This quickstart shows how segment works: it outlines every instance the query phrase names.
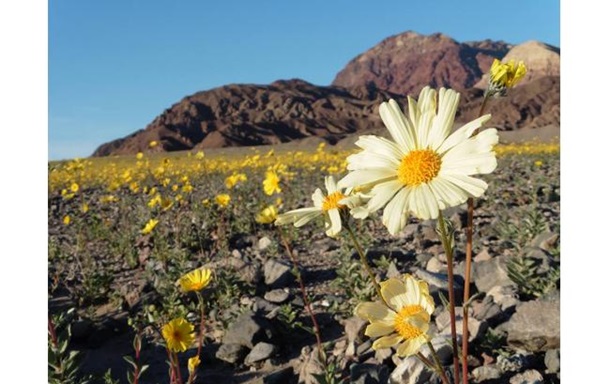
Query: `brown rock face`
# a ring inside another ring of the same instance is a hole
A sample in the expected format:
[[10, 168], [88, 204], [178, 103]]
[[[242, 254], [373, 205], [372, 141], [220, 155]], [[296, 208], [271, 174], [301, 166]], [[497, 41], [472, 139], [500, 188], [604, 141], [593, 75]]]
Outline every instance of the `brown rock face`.
[[485, 70], [489, 68], [494, 58], [502, 58], [508, 51], [511, 46], [507, 43], [490, 41], [459, 43], [444, 34], [435, 34], [426, 36], [410, 31], [386, 39], [374, 47], [350, 61], [345, 68], [338, 73], [332, 85], [347, 87], [375, 84], [377, 88], [400, 94], [417, 94], [424, 86], [429, 85], [436, 88], [447, 87], [459, 90], [463, 90], [471, 87], [480, 80]]
[[112, 154], [130, 154], [148, 149], [148, 142], [155, 140], [159, 142], [158, 150], [169, 151], [236, 146], [247, 146], [282, 143], [312, 136], [321, 137], [332, 144], [352, 133], [364, 130], [372, 124], [381, 123], [376, 109], [380, 103], [391, 98], [402, 99], [397, 95], [370, 87], [356, 87], [348, 90], [340, 87], [322, 87], [313, 85], [301, 80], [275, 81], [269, 85], [229, 85], [188, 96], [162, 113], [145, 129], [123, 138], [102, 145], [94, 152], [93, 156], [106, 156]]

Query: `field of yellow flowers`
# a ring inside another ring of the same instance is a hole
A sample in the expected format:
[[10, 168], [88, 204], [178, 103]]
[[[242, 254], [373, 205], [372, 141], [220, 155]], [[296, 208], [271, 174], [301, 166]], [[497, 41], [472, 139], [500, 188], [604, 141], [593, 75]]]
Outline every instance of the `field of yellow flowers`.
[[[203, 351], [199, 377], [202, 381], [247, 375], [251, 369], [219, 362], [213, 356], [226, 330], [235, 319], [256, 305], [256, 297], [265, 295], [260, 266], [270, 259], [289, 260], [288, 251], [298, 254], [305, 287], [316, 313], [320, 314], [323, 335], [336, 322], [351, 317], [357, 302], [374, 294], [363, 273], [352, 262], [353, 251], [347, 243], [325, 237], [322, 222], [298, 231], [293, 226], [277, 227], [272, 224], [277, 214], [311, 204], [310, 197], [316, 187], [323, 185], [324, 176], [333, 175], [338, 179], [346, 174], [346, 157], [355, 151], [338, 150], [323, 144], [310, 150], [269, 150], [245, 149], [238, 155], [211, 155], [202, 151], [170, 154], [148, 152], [126, 157], [77, 159], [49, 164], [48, 205], [49, 248], [48, 253], [49, 326], [53, 328], [56, 343], [67, 340], [65, 351], [52, 357], [65, 368], [65, 376], [77, 380], [107, 383], [124, 382], [126, 375], [140, 374], [143, 382], [164, 382], [167, 378], [167, 355], [162, 347], [162, 326], [177, 318], [199, 319], [199, 300], [179, 290], [179, 277], [204, 265], [212, 271], [211, 281], [200, 298], [205, 304], [205, 319], [202, 323]], [[501, 222], [485, 230], [507, 243], [506, 252], [514, 252], [517, 246], [507, 245], [526, 242], [539, 233], [525, 233], [509, 212], [553, 200], [559, 185], [559, 144], [526, 143], [497, 146], [498, 169], [493, 177], [482, 177], [491, 185], [485, 196], [477, 202], [483, 212], [495, 210]], [[285, 332], [300, 346], [316, 344], [304, 306], [292, 303], [279, 305], [278, 318]], [[363, 244], [368, 249], [382, 249], [391, 237], [375, 222], [364, 221], [357, 225]], [[375, 262], [375, 269], [383, 275], [392, 262], [387, 248]], [[80, 351], [70, 372], [68, 351]], [[547, 217], [540, 217], [542, 229], [557, 225]], [[185, 370], [199, 364], [199, 359], [186, 361], [188, 354], [183, 359]], [[289, 289], [291, 295], [299, 296], [295, 285]], [[322, 341], [332, 341], [332, 336], [325, 334]]]

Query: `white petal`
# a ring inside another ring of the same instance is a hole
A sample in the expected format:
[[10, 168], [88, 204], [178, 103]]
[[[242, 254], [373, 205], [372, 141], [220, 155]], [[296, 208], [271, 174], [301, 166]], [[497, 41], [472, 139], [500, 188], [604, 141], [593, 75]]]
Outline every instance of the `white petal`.
[[396, 179], [395, 179], [375, 185], [375, 186], [371, 191], [371, 198], [367, 204], [366, 208], [371, 212], [377, 211], [381, 208], [396, 194], [399, 189], [405, 187], [402, 183]]
[[397, 172], [395, 169], [383, 168], [375, 168], [377, 169], [359, 170], [352, 171], [338, 182], [338, 188], [343, 189], [347, 187], [353, 187], [362, 186], [368, 184], [383, 182], [388, 180], [397, 176]]
[[321, 209], [324, 201], [325, 199], [325, 197], [321, 190], [318, 188], [317, 188], [312, 195], [312, 199], [316, 208]]
[[396, 278], [391, 278], [381, 283], [380, 282], [382, 296], [385, 301], [394, 311], [398, 312], [404, 307], [408, 304], [406, 287], [403, 281]]
[[414, 135], [415, 133], [396, 102], [392, 99], [387, 103], [382, 103], [379, 108], [379, 111], [381, 118], [392, 137], [399, 147], [403, 149], [415, 149]]
[[465, 202], [469, 196], [462, 189], [457, 187], [453, 184], [445, 180], [441, 177], [437, 177], [428, 184], [430, 188], [436, 197], [439, 204], [439, 208], [442, 210], [451, 207], [457, 206]]
[[337, 185], [335, 180], [333, 176], [326, 176], [325, 179], [325, 186], [327, 191], [329, 195], [337, 191]]
[[424, 334], [414, 339], [405, 341], [396, 349], [396, 354], [401, 357], [405, 357], [410, 356], [416, 354], [420, 350], [421, 346], [427, 342], [427, 338]]
[[480, 117], [466, 124], [451, 134], [437, 150], [438, 153], [442, 154], [463, 141], [467, 139], [472, 135], [474, 131], [482, 126], [486, 122], [491, 118], [491, 114], [487, 114]]
[[439, 92], [439, 104], [438, 113], [434, 120], [431, 132], [429, 133], [428, 142], [430, 146], [433, 150], [441, 146], [444, 141], [449, 135], [453, 126], [455, 116], [459, 102], [460, 94], [452, 89], [441, 88]]
[[286, 224], [293, 223], [309, 215], [313, 214], [317, 216], [321, 213], [321, 210], [315, 207], [309, 207], [305, 208], [302, 208], [294, 210], [278, 215], [278, 216], [275, 222], [276, 225], [282, 225]]
[[393, 334], [391, 335], [382, 337], [378, 339], [374, 342], [372, 346], [373, 350], [376, 350], [384, 348], [388, 348], [396, 346], [402, 339], [402, 337], [398, 334]]
[[335, 208], [331, 209], [327, 212], [329, 216], [331, 225], [330, 227], [326, 232], [327, 236], [334, 237], [341, 231], [342, 225], [339, 210]]
[[499, 141], [496, 129], [487, 129], [474, 137], [466, 140], [449, 149], [442, 158], [442, 163], [441, 170], [445, 170], [452, 173], [462, 173], [467, 175], [491, 173], [497, 167], [497, 162], [493, 147]]
[[397, 159], [401, 159], [405, 155], [404, 150], [400, 148], [397, 144], [385, 138], [372, 135], [364, 135], [359, 137], [355, 144], [361, 148], [367, 151], [382, 155], [382, 154]]
[[417, 217], [424, 220], [437, 218], [439, 207], [434, 195], [427, 184], [422, 184], [413, 188], [409, 196], [408, 209]]
[[293, 223], [295, 227], [300, 227], [306, 224], [313, 219], [321, 215], [321, 210], [318, 210], [313, 212], [305, 214]]
[[386, 227], [391, 235], [395, 235], [401, 231], [406, 225], [408, 217], [408, 211], [406, 210], [408, 194], [410, 190], [407, 188], [402, 188], [396, 195], [387, 205], [384, 210], [382, 222]]
[[480, 197], [486, 190], [488, 185], [484, 181], [466, 175], [449, 173], [439, 173], [439, 177], [453, 184], [457, 187], [468, 193], [469, 197]]
[[395, 329], [393, 324], [386, 324], [379, 322], [374, 322], [367, 326], [365, 331], [365, 335], [373, 338], [376, 337], [385, 336], [393, 333]]
[[385, 305], [379, 302], [362, 302], [356, 307], [355, 312], [356, 316], [369, 321], [379, 321], [384, 322], [388, 324], [393, 324], [396, 313], [392, 311]]
[[358, 153], [347, 156], [347, 170], [354, 170], [382, 168], [388, 168], [397, 169], [400, 163], [400, 160], [393, 157], [371, 152], [366, 150]]

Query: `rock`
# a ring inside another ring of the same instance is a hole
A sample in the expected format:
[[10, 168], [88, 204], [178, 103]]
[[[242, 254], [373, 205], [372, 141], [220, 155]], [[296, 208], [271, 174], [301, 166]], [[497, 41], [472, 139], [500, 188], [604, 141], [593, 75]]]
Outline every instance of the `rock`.
[[264, 271], [264, 280], [265, 284], [271, 287], [276, 288], [280, 288], [284, 287], [288, 285], [294, 281], [295, 277], [292, 272], [292, 265], [285, 261], [280, 261], [273, 259], [269, 259], [264, 265], [263, 269]]
[[238, 344], [252, 349], [258, 342], [271, 340], [274, 332], [272, 325], [266, 318], [251, 314], [252, 313], [246, 313], [239, 316], [234, 323], [229, 326], [222, 340], [223, 344]]
[[560, 350], [558, 349], [549, 349], [551, 350], [547, 350], [545, 356], [544, 360], [546, 368], [548, 373], [556, 373], [560, 371]]
[[390, 376], [389, 383], [394, 384], [423, 384], [428, 383], [432, 377], [432, 372], [426, 368], [423, 362], [422, 362], [414, 356], [407, 358], [400, 362], [392, 372]]
[[[487, 330], [488, 326], [485, 321], [481, 321], [472, 316], [472, 309], [470, 309], [468, 321], [469, 341], [471, 342], [475, 339], [483, 336]], [[443, 310], [436, 318], [436, 323], [439, 335], [447, 337], [451, 337], [450, 315], [448, 310]], [[456, 307], [455, 311], [456, 315], [456, 332], [459, 338], [461, 338], [463, 326], [463, 322], [462, 307]]]
[[377, 364], [369, 364], [366, 363], [362, 364], [352, 364], [350, 367], [350, 384], [383, 384], [387, 383], [389, 374], [388, 368], [386, 366]]
[[515, 285], [513, 281], [508, 277], [507, 268], [507, 261], [509, 260], [509, 256], [501, 255], [503, 256], [497, 256], [488, 261], [484, 261], [472, 264], [472, 278], [479, 292], [486, 292], [493, 287], [499, 285]]
[[242, 360], [247, 353], [247, 348], [242, 345], [238, 344], [222, 344], [217, 351], [215, 356], [219, 359], [226, 362], [233, 364], [237, 364], [238, 362]]
[[398, 269], [394, 260], [392, 260], [389, 265], [386, 273], [386, 277], [389, 278], [399, 278], [403, 275], [402, 274]]
[[290, 383], [296, 379], [294, 375], [294, 370], [292, 366], [287, 367], [279, 370], [268, 375], [263, 378], [263, 384], [281, 384]]
[[260, 251], [264, 250], [269, 247], [272, 243], [272, 242], [266, 235], [258, 240], [257, 246]]
[[534, 355], [518, 352], [514, 354], [509, 356], [500, 355], [498, 356], [496, 365], [504, 372], [519, 372], [532, 367], [535, 362]]
[[493, 365], [486, 365], [476, 368], [471, 372], [475, 382], [479, 383], [487, 380], [498, 379], [502, 376], [501, 370], [497, 366]]
[[548, 301], [537, 300], [524, 303], [516, 308], [516, 312], [507, 323], [506, 328], [508, 335], [507, 341], [510, 346], [514, 348], [518, 348], [533, 352], [544, 351], [551, 349], [559, 348], [560, 344], [560, 310], [559, 299]]
[[491, 288], [487, 293], [488, 296], [492, 297], [493, 301], [504, 311], [509, 311], [516, 307], [520, 302], [518, 298], [516, 287], [514, 285], [500, 286], [499, 285]]
[[481, 301], [476, 301], [472, 302], [471, 307], [473, 310], [473, 315], [476, 319], [481, 321], [485, 320], [490, 325], [498, 324], [505, 316], [498, 304], [496, 304], [491, 296], [487, 296]]
[[538, 371], [534, 370], [528, 370], [518, 374], [512, 377], [509, 382], [511, 384], [544, 384], [543, 377]]
[[435, 257], [432, 257], [432, 258], [428, 260], [426, 267], [426, 271], [433, 273], [440, 273], [438, 272], [446, 273], [447, 269], [447, 267]]
[[266, 300], [272, 303], [279, 304], [283, 303], [289, 299], [290, 295], [290, 294], [287, 290], [283, 289], [274, 289], [276, 290], [269, 291], [265, 293], [264, 298]]
[[249, 366], [255, 363], [266, 359], [270, 357], [277, 351], [277, 347], [272, 344], [264, 342], [258, 342], [246, 357], [244, 363]]
[[481, 251], [475, 256], [473, 257], [473, 261], [479, 263], [477, 262], [482, 262], [491, 260], [492, 258], [490, 254], [489, 253], [487, 248], [486, 248]]
[[266, 315], [278, 309], [279, 305], [271, 303], [270, 302], [259, 297], [255, 297], [253, 307], [252, 305], [252, 310], [257, 313], [260, 312]]
[[361, 340], [366, 326], [368, 322], [356, 316], [353, 316], [343, 321], [344, 328], [348, 343]]

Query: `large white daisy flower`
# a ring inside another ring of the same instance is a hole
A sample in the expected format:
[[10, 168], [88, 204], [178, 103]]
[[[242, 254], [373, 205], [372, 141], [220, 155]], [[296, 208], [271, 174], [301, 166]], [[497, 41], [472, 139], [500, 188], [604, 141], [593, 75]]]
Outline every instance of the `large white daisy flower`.
[[313, 219], [319, 216], [324, 216], [326, 233], [329, 237], [334, 237], [340, 232], [342, 227], [340, 210], [345, 209], [352, 208], [361, 201], [358, 195], [350, 196], [348, 192], [344, 193], [339, 189], [333, 176], [327, 176], [325, 179], [325, 186], [328, 194], [324, 195], [319, 187], [312, 195], [312, 199], [314, 203], [314, 207], [301, 208], [284, 213], [279, 215], [275, 221], [275, 225], [283, 225], [293, 223], [295, 227], [301, 227]]
[[[404, 115], [394, 99], [381, 104], [379, 110], [382, 119], [394, 141], [371, 135], [361, 136], [355, 144], [364, 150], [348, 157], [348, 168], [351, 172], [338, 183], [339, 188], [362, 186], [372, 187], [366, 209], [370, 213], [384, 207], [383, 222], [391, 234], [396, 234], [406, 225], [409, 212], [421, 219], [436, 219], [441, 210], [464, 203], [470, 197], [479, 197], [486, 191], [487, 183], [470, 175], [491, 173], [496, 167], [497, 163], [493, 147], [498, 141], [497, 129], [491, 128], [472, 136], [491, 116], [485, 115], [468, 123], [451, 134], [460, 94], [453, 90], [441, 88], [438, 92], [426, 86], [420, 93], [418, 101], [408, 98], [408, 116]], [[359, 217], [365, 216], [360, 212]]]

